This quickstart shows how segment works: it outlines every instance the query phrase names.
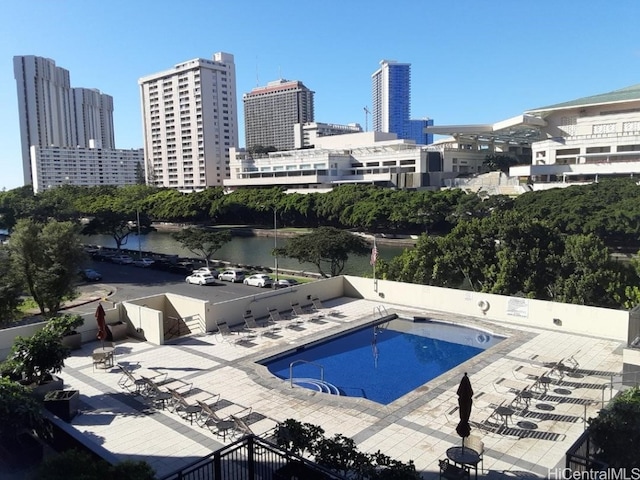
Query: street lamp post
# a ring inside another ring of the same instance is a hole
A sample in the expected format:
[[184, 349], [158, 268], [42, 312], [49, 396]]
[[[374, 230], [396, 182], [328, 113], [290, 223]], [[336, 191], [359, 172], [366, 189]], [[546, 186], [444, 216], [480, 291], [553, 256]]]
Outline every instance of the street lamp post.
[[277, 227], [277, 211], [276, 207], [273, 207], [274, 219], [274, 246], [275, 268], [275, 277], [276, 283], [278, 280], [278, 261], [277, 250], [278, 246]]

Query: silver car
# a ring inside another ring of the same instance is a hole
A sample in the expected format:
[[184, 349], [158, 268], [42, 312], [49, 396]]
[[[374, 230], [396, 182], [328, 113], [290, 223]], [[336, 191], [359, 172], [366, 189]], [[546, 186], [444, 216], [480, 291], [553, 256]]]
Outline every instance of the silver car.
[[236, 283], [240, 283], [244, 281], [245, 277], [245, 272], [241, 270], [225, 270], [219, 274], [218, 278], [219, 280], [228, 281]]

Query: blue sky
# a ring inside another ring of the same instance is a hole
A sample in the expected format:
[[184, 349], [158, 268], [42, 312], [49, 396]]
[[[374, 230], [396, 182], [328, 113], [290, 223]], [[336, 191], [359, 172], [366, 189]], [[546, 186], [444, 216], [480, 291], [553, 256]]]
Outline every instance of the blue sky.
[[3, 2], [0, 31], [0, 188], [10, 189], [23, 185], [16, 94], [12, 59], [14, 55], [36, 55], [54, 59], [57, 65], [69, 70], [73, 87], [97, 88], [114, 97], [115, 140], [117, 148], [142, 148], [142, 133], [138, 79], [193, 58], [210, 58], [217, 50], [233, 53], [236, 61], [240, 146], [244, 145], [242, 94], [278, 78], [301, 81], [315, 92], [316, 121], [365, 124], [364, 106], [371, 106], [371, 76], [383, 58], [412, 63], [412, 118], [431, 117], [436, 125], [495, 122], [521, 113], [525, 110], [640, 83], [640, 38], [637, 27], [640, 7], [638, 0], [554, 0], [523, 1], [519, 0], [347, 0], [337, 1], [225, 0], [16, 0]]

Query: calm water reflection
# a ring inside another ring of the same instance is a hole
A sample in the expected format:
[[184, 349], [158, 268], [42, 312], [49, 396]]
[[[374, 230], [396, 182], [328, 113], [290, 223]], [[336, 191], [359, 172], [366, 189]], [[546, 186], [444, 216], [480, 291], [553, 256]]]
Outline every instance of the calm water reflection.
[[[217, 259], [230, 262], [235, 264], [258, 265], [274, 267], [274, 258], [271, 254], [274, 247], [274, 237], [233, 237], [232, 241], [226, 244], [213, 256]], [[196, 257], [192, 253], [185, 249], [166, 232], [152, 232], [147, 235], [137, 236], [131, 235], [128, 239], [128, 243], [122, 248], [168, 254], [174, 254], [185, 257]], [[344, 273], [354, 275], [371, 275], [372, 269], [369, 263], [369, 256], [361, 257], [354, 256], [349, 258]], [[315, 266], [308, 264], [301, 264], [294, 259], [278, 258], [279, 268], [297, 270], [316, 271]], [[405, 247], [378, 245], [378, 257], [387, 260], [402, 253]], [[84, 237], [84, 243], [95, 244], [115, 248], [116, 244], [112, 237], [104, 235]], [[286, 238], [278, 238], [278, 245], [283, 246], [286, 241]]]

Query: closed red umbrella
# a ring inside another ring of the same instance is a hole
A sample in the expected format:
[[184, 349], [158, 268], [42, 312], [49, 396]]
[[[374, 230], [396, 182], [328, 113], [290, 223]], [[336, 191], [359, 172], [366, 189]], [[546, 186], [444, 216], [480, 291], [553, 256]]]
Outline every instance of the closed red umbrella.
[[109, 333], [110, 333], [106, 324], [106, 314], [104, 308], [99, 303], [95, 313], [95, 317], [98, 325], [98, 329], [97, 338], [102, 342], [109, 337]]
[[471, 429], [469, 421], [471, 413], [473, 401], [473, 390], [467, 373], [465, 372], [457, 391], [459, 407], [459, 413], [460, 421], [455, 431], [462, 437], [462, 446], [464, 450], [464, 438], [470, 436]]

